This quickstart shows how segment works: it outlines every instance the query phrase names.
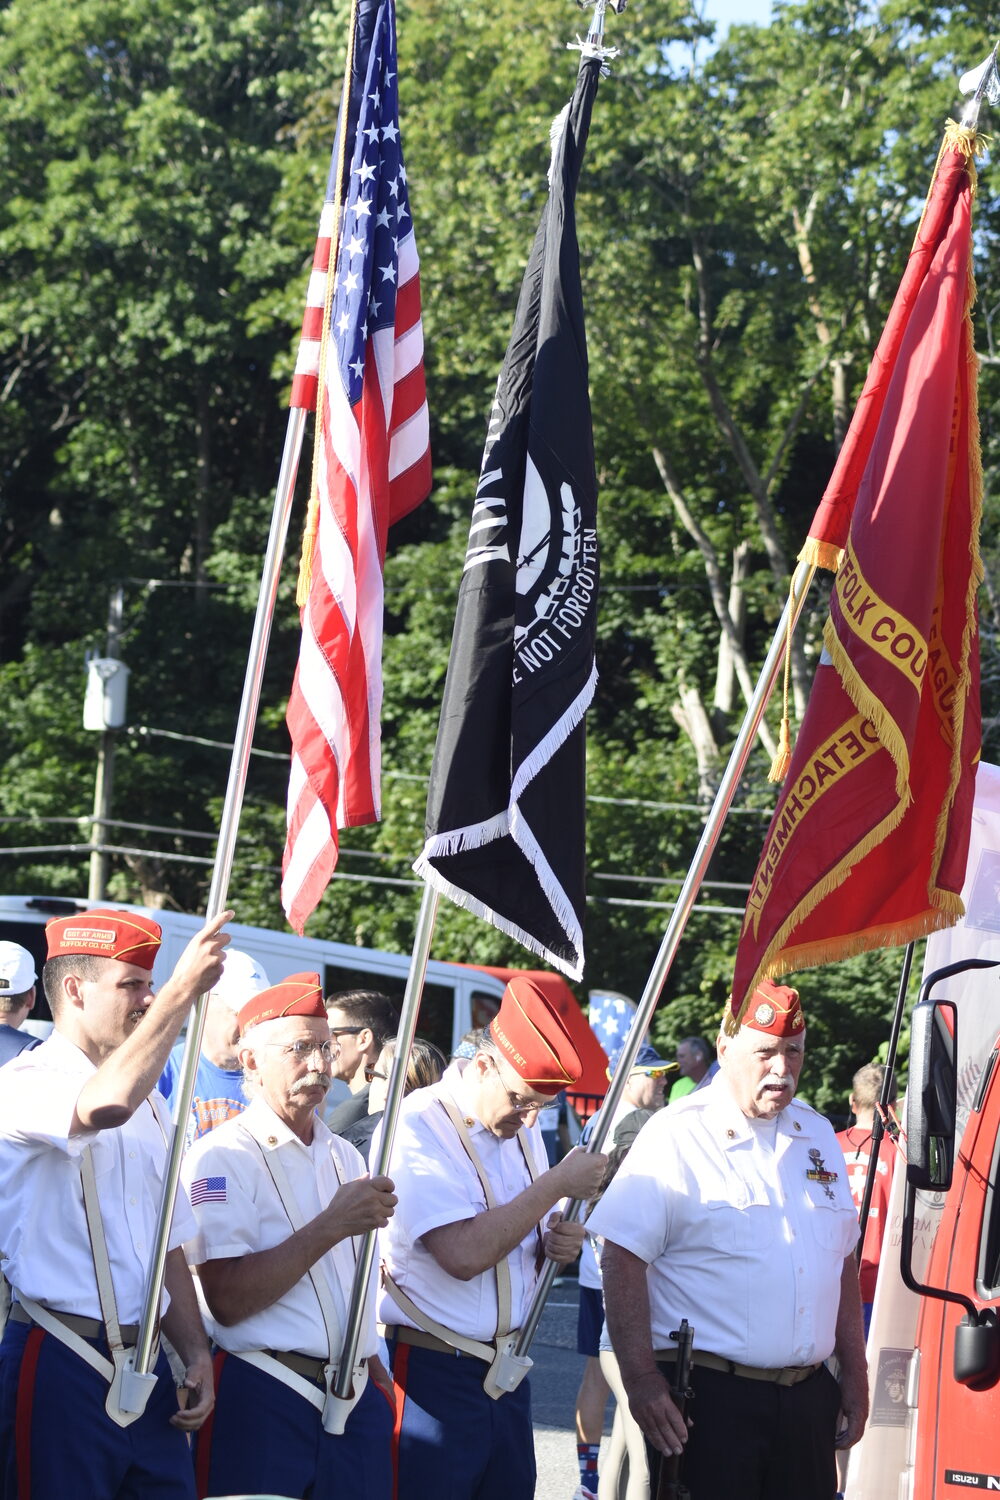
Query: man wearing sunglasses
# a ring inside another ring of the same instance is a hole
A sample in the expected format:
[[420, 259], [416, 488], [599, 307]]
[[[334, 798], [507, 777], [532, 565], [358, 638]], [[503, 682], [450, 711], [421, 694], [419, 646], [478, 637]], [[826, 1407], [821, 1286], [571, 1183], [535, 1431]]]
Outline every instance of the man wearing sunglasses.
[[325, 1001], [331, 1037], [334, 1044], [330, 1071], [333, 1079], [343, 1080], [350, 1088], [350, 1096], [333, 1105], [326, 1116], [327, 1125], [336, 1134], [341, 1134], [368, 1114], [369, 1089], [364, 1070], [374, 1066], [387, 1039], [397, 1033], [400, 1009], [389, 997], [377, 991], [353, 990], [333, 993]]
[[330, 1133], [317, 1112], [329, 1087], [333, 1050], [318, 974], [295, 974], [255, 997], [241, 1010], [239, 1054], [250, 1104], [245, 1112], [194, 1143], [182, 1168], [200, 1233], [189, 1253], [195, 1261], [215, 1343], [216, 1414], [195, 1456], [200, 1494], [271, 1493], [325, 1500], [336, 1495], [389, 1500], [392, 1487], [390, 1444], [393, 1421], [392, 1387], [377, 1354], [373, 1296], [369, 1295], [357, 1351], [350, 1410], [333, 1395], [358, 1253], [357, 1237], [388, 1222], [397, 1201], [388, 1177], [369, 1179], [356, 1148]]
[[446, 1493], [450, 1500], [531, 1500], [536, 1485], [529, 1388], [513, 1350], [546, 1256], [561, 1264], [576, 1258], [584, 1230], [551, 1212], [563, 1198], [588, 1199], [596, 1190], [604, 1173], [605, 1157], [574, 1150], [549, 1169], [537, 1115], [583, 1072], [577, 1052], [557, 1013], [529, 980], [517, 975], [506, 988], [499, 1011], [470, 1058], [455, 1059], [439, 1082], [403, 1099], [390, 1166], [399, 1191], [399, 1207], [381, 1240], [385, 1275], [378, 1316], [385, 1323], [399, 1408], [396, 1460], [398, 1500], [421, 1500]]

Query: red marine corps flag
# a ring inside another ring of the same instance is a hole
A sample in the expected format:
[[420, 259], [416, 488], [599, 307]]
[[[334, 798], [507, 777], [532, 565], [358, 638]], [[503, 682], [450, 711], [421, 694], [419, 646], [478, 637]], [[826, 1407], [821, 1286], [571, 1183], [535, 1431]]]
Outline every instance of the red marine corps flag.
[[[326, 887], [337, 860], [337, 829], [377, 821], [380, 811], [380, 738], [383, 565], [388, 527], [428, 496], [431, 480], [418, 268], [398, 127], [395, 17], [391, 0], [360, 0], [355, 9], [348, 109], [341, 114], [309, 292], [291, 404], [318, 409], [312, 497], [299, 588], [303, 640], [286, 716], [293, 747], [281, 900], [290, 923], [299, 933]], [[341, 141], [344, 147], [343, 191], [339, 190]]]
[[731, 1007], [737, 1020], [760, 978], [829, 962], [876, 947], [899, 945], [960, 919], [976, 766], [980, 745], [979, 663], [976, 594], [982, 576], [978, 546], [981, 481], [972, 324], [971, 207], [974, 190], [975, 131], [950, 123], [915, 244], [841, 454], [801, 557], [836, 570], [823, 652], [788, 772], [750, 891], [736, 960]]
[[425, 847], [415, 867], [428, 883], [514, 938], [575, 979], [583, 971], [585, 712], [596, 687], [594, 652], [597, 582], [596, 481], [588, 386], [588, 362], [573, 201], [599, 77], [599, 59], [583, 58], [573, 98], [555, 124], [548, 199], [524, 276], [508, 349], [499, 377], [472, 517], [428, 797]]

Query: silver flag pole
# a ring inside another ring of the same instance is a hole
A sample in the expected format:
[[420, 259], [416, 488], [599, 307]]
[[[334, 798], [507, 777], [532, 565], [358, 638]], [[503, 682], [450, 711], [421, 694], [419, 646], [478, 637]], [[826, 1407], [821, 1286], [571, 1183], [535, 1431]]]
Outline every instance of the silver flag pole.
[[962, 112], [960, 123], [964, 127], [973, 128], [977, 125], [982, 102], [984, 98], [994, 107], [1000, 102], [1000, 74], [997, 67], [998, 43], [981, 65], [963, 75], [959, 81], [959, 90], [964, 95], [971, 95]]
[[[585, 1149], [594, 1152], [600, 1151], [667, 978], [699, 890], [716, 847], [784, 658], [788, 633], [794, 628], [802, 610], [816, 570], [812, 563], [800, 562], [792, 579], [789, 596], [702, 834], [618, 1061], [616, 1069]], [[516, 1355], [525, 1354], [534, 1336], [545, 1301], [558, 1268], [551, 1260], [543, 1270], [521, 1329]], [[584, 1204], [582, 1199], [571, 1201], [564, 1214], [571, 1221], [579, 1220]]]
[[[411, 960], [397, 1034], [397, 1044], [391, 1070], [376, 1159], [371, 1166], [371, 1177], [384, 1176], [387, 1172], [400, 1108], [404, 1095], [407, 1069], [418, 1018], [438, 903], [438, 893], [425, 882], [417, 923]], [[359, 1339], [373, 1262], [377, 1231], [371, 1230], [363, 1237], [357, 1259], [341, 1358], [333, 1388], [335, 1397], [345, 1400], [350, 1394], [354, 1362]]]
[[[225, 910], [268, 646], [300, 455], [308, 411], [293, 407], [289, 415], [244, 682], [205, 921], [211, 921]], [[168, 1240], [185, 1141], [185, 1128], [191, 1107], [207, 1009], [207, 995], [199, 997], [189, 1021], [179, 1080], [175, 1123], [168, 1153], [163, 1192], [145, 1290], [142, 1316], [131, 1371], [140, 1379], [149, 1374], [157, 1331]], [[130, 1412], [127, 1383], [123, 1383], [124, 1408]]]

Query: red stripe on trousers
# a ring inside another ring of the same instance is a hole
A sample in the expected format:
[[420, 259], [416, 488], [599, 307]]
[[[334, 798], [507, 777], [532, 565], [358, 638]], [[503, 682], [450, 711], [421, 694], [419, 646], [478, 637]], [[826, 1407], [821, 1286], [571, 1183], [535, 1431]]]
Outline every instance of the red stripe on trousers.
[[410, 1346], [397, 1342], [392, 1362], [392, 1372], [394, 1384], [396, 1388], [396, 1410], [392, 1441], [393, 1483], [393, 1500], [398, 1500], [399, 1456], [399, 1446], [403, 1415], [406, 1399], [406, 1383]]
[[35, 1381], [41, 1345], [45, 1335], [42, 1329], [35, 1327], [29, 1332], [20, 1366], [15, 1422], [15, 1443], [18, 1491], [17, 1500], [30, 1500], [31, 1490], [31, 1432]]
[[[210, 1460], [215, 1411], [214, 1407], [199, 1432], [195, 1467], [196, 1495], [202, 1500], [208, 1493], [208, 1484]], [[216, 1395], [219, 1390], [222, 1368], [227, 1356], [225, 1351], [220, 1350], [213, 1360], [213, 1378]]]

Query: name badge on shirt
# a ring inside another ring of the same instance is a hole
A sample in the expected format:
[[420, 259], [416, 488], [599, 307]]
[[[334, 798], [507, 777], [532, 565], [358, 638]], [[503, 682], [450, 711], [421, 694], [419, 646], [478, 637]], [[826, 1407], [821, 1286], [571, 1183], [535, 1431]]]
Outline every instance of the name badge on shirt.
[[836, 1197], [831, 1184], [838, 1182], [838, 1173], [829, 1171], [825, 1167], [821, 1153], [818, 1148], [811, 1148], [808, 1153], [810, 1159], [813, 1163], [813, 1167], [806, 1172], [807, 1180], [820, 1183], [827, 1197], [832, 1200]]

